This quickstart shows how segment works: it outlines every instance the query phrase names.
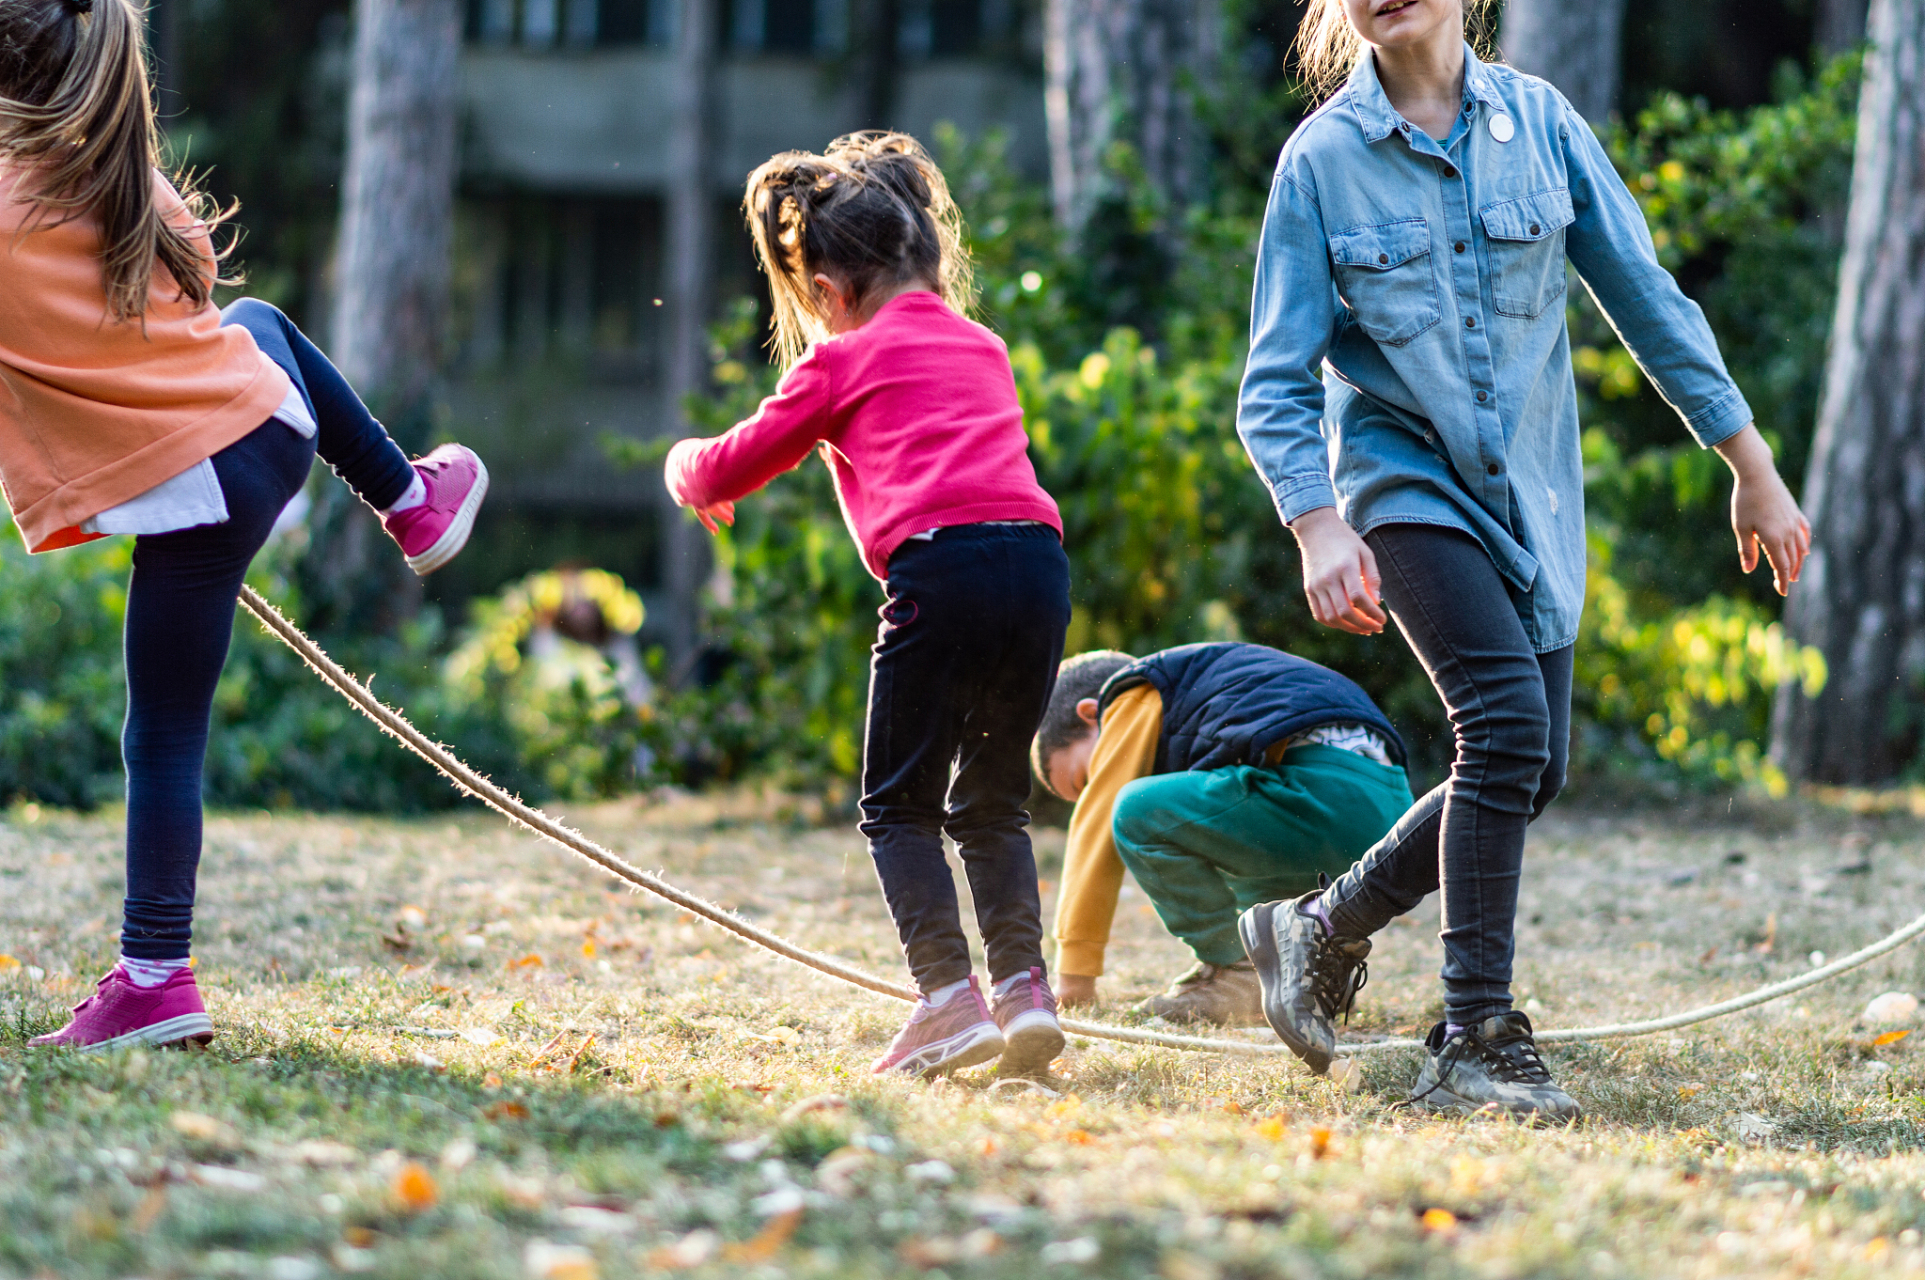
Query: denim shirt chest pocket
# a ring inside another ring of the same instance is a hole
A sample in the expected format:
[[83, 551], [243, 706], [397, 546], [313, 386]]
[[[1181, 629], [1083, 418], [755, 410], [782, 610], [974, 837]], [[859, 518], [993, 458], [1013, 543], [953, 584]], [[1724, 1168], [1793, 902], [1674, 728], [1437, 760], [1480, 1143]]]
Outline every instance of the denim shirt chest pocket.
[[1565, 231], [1576, 219], [1569, 190], [1560, 188], [1492, 204], [1480, 211], [1488, 244], [1495, 311], [1504, 316], [1535, 319], [1566, 293]]
[[1329, 236], [1328, 245], [1339, 294], [1366, 334], [1377, 342], [1402, 347], [1440, 321], [1441, 311], [1431, 251], [1429, 223], [1422, 217], [1388, 223], [1354, 228]]

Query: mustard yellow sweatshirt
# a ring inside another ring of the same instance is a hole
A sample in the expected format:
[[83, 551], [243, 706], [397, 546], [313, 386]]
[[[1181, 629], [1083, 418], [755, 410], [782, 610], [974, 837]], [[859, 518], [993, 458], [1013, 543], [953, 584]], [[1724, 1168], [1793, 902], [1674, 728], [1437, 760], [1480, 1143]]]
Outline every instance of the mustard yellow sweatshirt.
[[1124, 873], [1113, 839], [1113, 811], [1118, 794], [1125, 784], [1153, 773], [1162, 717], [1161, 697], [1154, 687], [1143, 683], [1119, 694], [1103, 712], [1099, 737], [1091, 758], [1088, 780], [1072, 814], [1053, 930], [1058, 946], [1057, 972], [1100, 977]]

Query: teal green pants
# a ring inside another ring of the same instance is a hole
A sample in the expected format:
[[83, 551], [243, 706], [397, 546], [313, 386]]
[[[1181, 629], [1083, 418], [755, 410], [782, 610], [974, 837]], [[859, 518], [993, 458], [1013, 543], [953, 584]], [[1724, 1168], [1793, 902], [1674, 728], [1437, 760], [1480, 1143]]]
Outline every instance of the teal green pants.
[[1299, 896], [1316, 888], [1319, 872], [1336, 878], [1382, 837], [1414, 803], [1404, 771], [1335, 747], [1308, 745], [1290, 749], [1276, 767], [1239, 766], [1139, 778], [1121, 789], [1114, 809], [1113, 834], [1118, 853], [1151, 902], [1166, 928], [1205, 962], [1226, 966], [1245, 958], [1235, 925], [1238, 913], [1256, 904]]

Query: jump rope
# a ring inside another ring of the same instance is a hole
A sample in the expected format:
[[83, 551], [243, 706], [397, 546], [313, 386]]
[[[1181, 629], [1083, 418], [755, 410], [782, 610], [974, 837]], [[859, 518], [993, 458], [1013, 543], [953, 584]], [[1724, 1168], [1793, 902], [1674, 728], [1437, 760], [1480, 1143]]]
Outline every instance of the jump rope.
[[[663, 899], [789, 961], [857, 987], [906, 1002], [918, 1000], [919, 993], [824, 954], [804, 948], [654, 874], [641, 869], [504, 790], [417, 729], [404, 715], [379, 701], [363, 683], [339, 666], [310, 638], [251, 587], [242, 586], [239, 601], [328, 684], [381, 729], [444, 775], [455, 787], [550, 842], [572, 852], [611, 875]], [[1821, 984], [1895, 950], [1925, 934], [1924, 914], [1877, 942], [1803, 974], [1733, 998], [1663, 1018], [1535, 1033], [1538, 1042], [1580, 1042], [1643, 1036], [1721, 1018]], [[1287, 1046], [1182, 1035], [1066, 1019], [1060, 1021], [1065, 1032], [1089, 1038], [1199, 1052], [1258, 1057], [1290, 1054]], [[1420, 1039], [1387, 1038], [1338, 1044], [1340, 1055], [1354, 1055], [1422, 1046]]]

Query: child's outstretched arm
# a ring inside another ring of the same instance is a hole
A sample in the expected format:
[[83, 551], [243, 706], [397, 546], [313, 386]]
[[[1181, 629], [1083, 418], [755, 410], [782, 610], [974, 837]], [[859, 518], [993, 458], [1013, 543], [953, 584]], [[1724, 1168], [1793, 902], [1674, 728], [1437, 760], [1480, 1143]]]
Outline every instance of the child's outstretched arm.
[[1771, 562], [1776, 587], [1783, 595], [1797, 579], [1810, 544], [1810, 527], [1779, 475], [1745, 398], [1728, 374], [1702, 310], [1684, 294], [1659, 260], [1643, 213], [1587, 124], [1571, 110], [1562, 129], [1575, 219], [1567, 233], [1567, 250], [1572, 262], [1631, 354], [1700, 444], [1718, 449], [1735, 475], [1731, 515], [1744, 570], [1757, 568], [1760, 552]]
[[719, 437], [683, 439], [670, 450], [665, 467], [665, 485], [678, 504], [692, 509], [712, 533], [717, 531], [717, 522], [733, 524], [734, 501], [758, 489], [777, 476], [799, 465], [827, 432], [831, 381], [820, 351], [811, 352], [784, 376], [776, 394], [763, 401], [756, 414]]

